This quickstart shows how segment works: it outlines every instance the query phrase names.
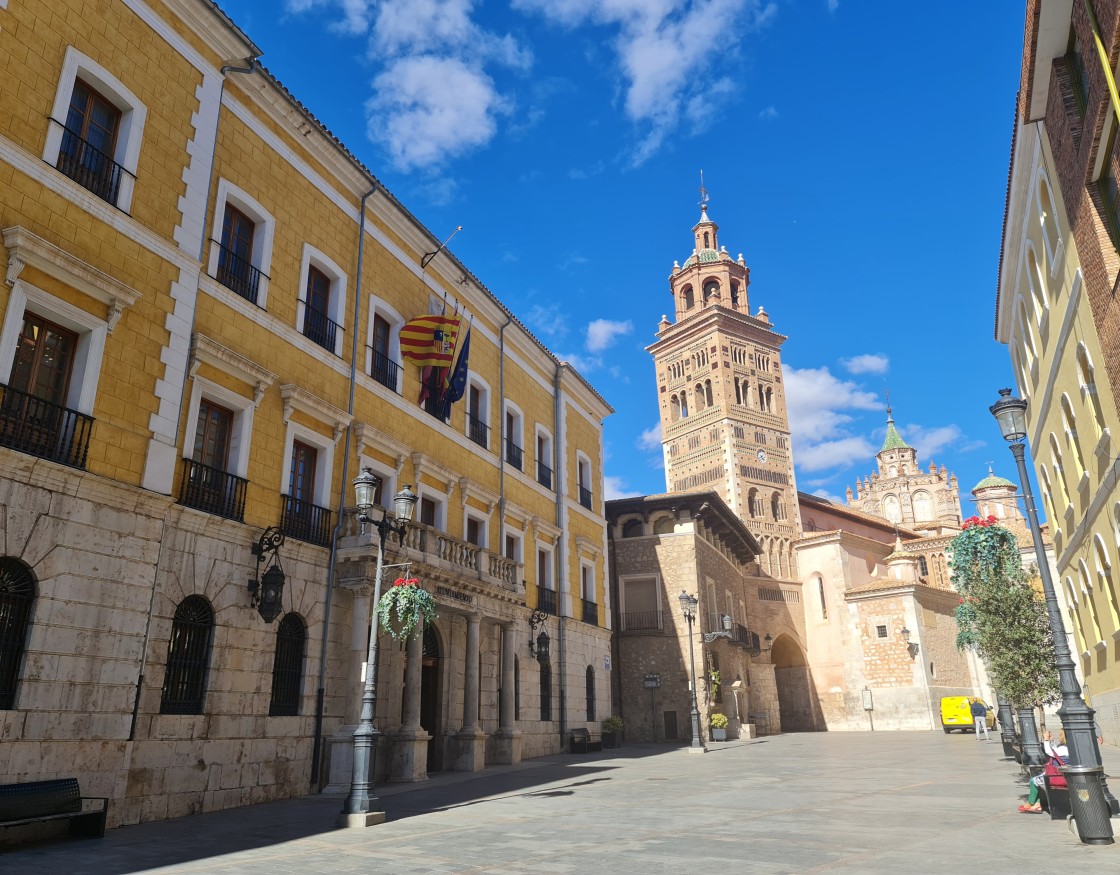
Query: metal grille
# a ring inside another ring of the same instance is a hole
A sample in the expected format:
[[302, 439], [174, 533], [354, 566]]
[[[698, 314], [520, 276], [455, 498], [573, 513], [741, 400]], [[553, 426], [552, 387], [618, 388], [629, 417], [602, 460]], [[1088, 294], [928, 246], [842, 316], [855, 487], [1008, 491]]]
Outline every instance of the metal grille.
[[505, 458], [508, 463], [519, 470], [523, 470], [523, 450], [512, 441], [507, 439], [506, 444], [506, 451]]
[[554, 615], [558, 615], [558, 603], [557, 592], [538, 585], [537, 590], [537, 608], [541, 611], [547, 614]]
[[215, 239], [214, 244], [218, 247], [219, 253], [216, 277], [217, 281], [253, 304], [257, 304], [262, 272], [249, 261]]
[[586, 720], [589, 722], [594, 722], [596, 718], [595, 701], [595, 679], [593, 667], [588, 666], [586, 670], [585, 688], [586, 696]]
[[20, 666], [24, 652], [31, 609], [36, 595], [35, 578], [30, 569], [18, 559], [6, 557], [0, 560], [0, 711], [13, 708]]
[[327, 314], [319, 310], [306, 301], [300, 299], [305, 308], [303, 334], [313, 342], [330, 352], [335, 353], [337, 334], [343, 329], [335, 322], [329, 318]]
[[537, 480], [539, 484], [550, 489], [552, 488], [552, 469], [547, 466], [542, 462], [537, 461]]
[[592, 494], [591, 490], [584, 486], [580, 485], [579, 488], [579, 503], [586, 509], [592, 509]]
[[333, 512], [329, 509], [285, 495], [281, 528], [285, 536], [320, 546], [329, 546], [331, 542]]
[[277, 634], [272, 680], [272, 693], [269, 712], [270, 716], [293, 716], [298, 714], [301, 695], [307, 632], [301, 617], [295, 613], [288, 613], [280, 622]]
[[94, 147], [77, 132], [63, 125], [63, 134], [56, 166], [59, 171], [102, 199], [115, 206], [124, 169], [108, 155]]
[[379, 383], [399, 394], [398, 385], [398, 374], [401, 366], [384, 354], [371, 347], [371, 363], [370, 376]]
[[552, 721], [552, 682], [551, 667], [548, 662], [540, 664], [540, 721]]
[[471, 440], [482, 447], [488, 448], [489, 427], [480, 419], [476, 417], [471, 413], [467, 413], [467, 417], [469, 436]]
[[598, 606], [596, 602], [584, 599], [582, 601], [582, 618], [583, 622], [593, 625], [598, 625]]
[[0, 392], [0, 445], [25, 453], [76, 468], [85, 469], [90, 438], [94, 421], [93, 417], [66, 408], [9, 386], [2, 386]]
[[184, 459], [184, 468], [178, 500], [180, 504], [237, 521], [243, 521], [248, 481], [234, 475], [189, 459]]
[[662, 611], [644, 611], [642, 612], [629, 612], [622, 614], [622, 631], [653, 631], [662, 629]]
[[166, 714], [201, 714], [213, 632], [214, 616], [209, 603], [202, 596], [189, 596], [180, 603], [176, 610], [168, 650], [168, 656], [160, 712]]

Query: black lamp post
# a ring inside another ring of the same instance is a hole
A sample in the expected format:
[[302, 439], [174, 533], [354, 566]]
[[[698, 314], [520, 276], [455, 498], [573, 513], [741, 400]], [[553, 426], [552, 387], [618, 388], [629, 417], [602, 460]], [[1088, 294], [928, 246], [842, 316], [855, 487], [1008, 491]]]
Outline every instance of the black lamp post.
[[[1104, 811], [1086, 811], [1094, 820], [1103, 822], [1102, 830], [1107, 829], [1107, 843], [1112, 843], [1111, 814], [1120, 812], [1105, 783], [1100, 752], [1094, 728], [1094, 712], [1083, 700], [1061, 615], [1043, 541], [1025, 461], [1026, 415], [1027, 402], [1011, 396], [1011, 389], [999, 389], [1000, 399], [989, 408], [1011, 450], [1016, 462], [1039, 571], [1044, 591], [1049, 623], [1053, 639], [1062, 703], [1058, 711], [1066, 735], [1072, 767], [1076, 770], [1088, 770], [1082, 775], [1069, 774], [1070, 794], [1075, 814], [1082, 805], [1090, 806], [1099, 799]], [[1084, 782], [1087, 799], [1073, 802], [1080, 795], [1076, 790]], [[1086, 838], [1082, 817], [1076, 819], [1084, 842]], [[1075, 777], [1084, 779], [1075, 783]]]
[[373, 598], [370, 610], [370, 633], [359, 726], [354, 733], [352, 784], [342, 811], [343, 821], [349, 826], [366, 826], [369, 820], [363, 815], [379, 810], [371, 776], [371, 757], [377, 733], [373, 723], [376, 700], [376, 685], [378, 652], [377, 617], [376, 608], [381, 592], [386, 538], [392, 532], [403, 542], [403, 535], [414, 514], [417, 497], [407, 485], [394, 496], [394, 518], [390, 518], [388, 511], [383, 512], [382, 518], [376, 521], [369, 519], [366, 512], [372, 507], [380, 479], [367, 467], [353, 482], [355, 493], [355, 503], [359, 511], [358, 519], [364, 524], [370, 523], [377, 529], [379, 541]]
[[704, 747], [700, 735], [700, 722], [696, 691], [697, 685], [695, 666], [693, 635], [693, 624], [696, 617], [697, 598], [682, 591], [679, 596], [680, 607], [688, 625], [689, 650], [691, 675], [691, 712], [692, 738], [689, 750], [693, 752], [703, 751]]

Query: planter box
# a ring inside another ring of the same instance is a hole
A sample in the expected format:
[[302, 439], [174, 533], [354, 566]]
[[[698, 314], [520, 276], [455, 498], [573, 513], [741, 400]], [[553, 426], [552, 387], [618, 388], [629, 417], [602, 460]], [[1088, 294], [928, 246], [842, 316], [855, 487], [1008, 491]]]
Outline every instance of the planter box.
[[726, 741], [727, 737], [727, 728], [712, 728], [711, 730], [713, 741]]

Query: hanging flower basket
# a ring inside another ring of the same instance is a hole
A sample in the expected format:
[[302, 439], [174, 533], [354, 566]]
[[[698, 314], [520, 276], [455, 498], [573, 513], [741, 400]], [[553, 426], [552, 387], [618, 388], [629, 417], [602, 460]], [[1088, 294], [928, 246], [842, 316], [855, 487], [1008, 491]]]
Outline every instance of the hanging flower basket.
[[431, 595], [421, 587], [418, 578], [398, 578], [388, 590], [381, 597], [377, 605], [377, 612], [380, 624], [383, 630], [397, 639], [407, 639], [417, 632], [422, 632], [436, 617], [436, 604]]

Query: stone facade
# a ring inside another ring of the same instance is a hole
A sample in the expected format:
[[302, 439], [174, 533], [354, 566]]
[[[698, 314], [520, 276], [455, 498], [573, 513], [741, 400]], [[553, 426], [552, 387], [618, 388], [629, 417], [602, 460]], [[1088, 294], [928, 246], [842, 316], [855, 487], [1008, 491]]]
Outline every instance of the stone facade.
[[[0, 125], [0, 426], [0, 783], [77, 775], [86, 794], [110, 796], [110, 824], [162, 818], [349, 786], [351, 750], [367, 653], [379, 539], [356, 520], [350, 481], [366, 467], [380, 480], [374, 520], [406, 484], [420, 496], [416, 517], [401, 540], [386, 543], [387, 583], [407, 571], [434, 595], [439, 616], [426, 635], [403, 644], [379, 632], [376, 777], [418, 781], [436, 769], [475, 769], [561, 750], [568, 726], [594, 724], [610, 709], [610, 604], [606, 582], [602, 423], [611, 407], [573, 368], [557, 360], [449, 251], [421, 266], [435, 239], [257, 60], [260, 49], [208, 0], [49, 2], [0, 4], [0, 57], [11, 59]], [[467, 397], [441, 418], [418, 404], [423, 370], [401, 358], [400, 330], [406, 321], [445, 307], [472, 324]], [[246, 582], [276, 567], [284, 574], [277, 616], [270, 622], [256, 609]], [[553, 646], [547, 659], [529, 652], [529, 619], [538, 610]], [[284, 536], [277, 555], [261, 564], [251, 550], [271, 528]]]

